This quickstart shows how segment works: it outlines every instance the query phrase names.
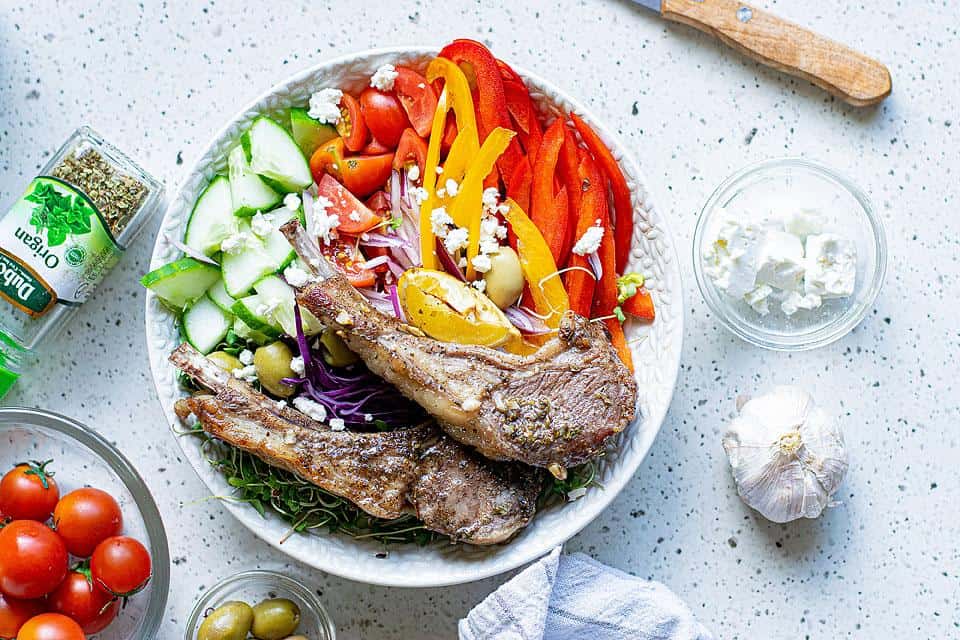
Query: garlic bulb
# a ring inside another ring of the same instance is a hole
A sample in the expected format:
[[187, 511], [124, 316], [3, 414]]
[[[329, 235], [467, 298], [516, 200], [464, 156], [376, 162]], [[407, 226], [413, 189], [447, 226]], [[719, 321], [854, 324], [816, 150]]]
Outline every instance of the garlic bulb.
[[823, 409], [816, 407], [810, 394], [797, 386], [778, 386], [770, 393], [747, 401], [730, 424], [723, 438], [723, 445], [728, 455], [739, 494], [745, 503], [771, 521], [782, 523], [803, 517], [816, 518], [829, 506], [848, 468], [847, 454], [839, 423]]

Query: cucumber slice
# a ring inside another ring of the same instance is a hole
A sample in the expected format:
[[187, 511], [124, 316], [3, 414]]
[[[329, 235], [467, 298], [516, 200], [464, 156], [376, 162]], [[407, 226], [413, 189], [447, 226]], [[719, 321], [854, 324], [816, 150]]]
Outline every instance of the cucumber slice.
[[183, 309], [190, 303], [202, 297], [206, 291], [219, 277], [219, 271], [216, 266], [201, 262], [193, 258], [186, 257], [175, 261], [150, 272], [142, 277], [140, 281], [142, 285], [152, 290], [165, 302], [178, 311]]
[[184, 240], [188, 246], [210, 256], [220, 250], [220, 242], [237, 230], [236, 218], [234, 217], [230, 181], [222, 176], [216, 176], [199, 197], [188, 220]]
[[203, 296], [183, 313], [183, 327], [185, 336], [188, 342], [204, 355], [213, 351], [226, 335], [233, 322], [234, 316], [224, 311], [212, 301], [209, 296]]
[[272, 307], [271, 303], [265, 298], [259, 294], [254, 294], [237, 300], [232, 307], [232, 312], [252, 330], [258, 332], [271, 339], [275, 339], [280, 336], [281, 331], [279, 327], [274, 325], [272, 318], [272, 311], [265, 311], [264, 307]]
[[287, 266], [296, 258], [296, 254], [291, 244], [279, 229], [279, 228], [299, 214], [284, 207], [272, 212], [274, 231], [267, 235], [267, 237], [262, 239], [266, 253], [276, 260], [278, 265], [275, 271], [279, 271]]
[[280, 125], [266, 116], [260, 116], [255, 119], [249, 129], [241, 135], [241, 144], [252, 171], [278, 185], [286, 192], [300, 191], [313, 183], [312, 175], [303, 153], [289, 133]]
[[[277, 275], [270, 275], [255, 283], [254, 288], [262, 301], [275, 304], [268, 320], [272, 325], [280, 327], [285, 334], [292, 337], [297, 335], [294, 310], [295, 302], [295, 290]], [[324, 328], [321, 322], [308, 310], [300, 307], [302, 326], [305, 335], [310, 336], [320, 333]]]
[[228, 294], [224, 286], [222, 278], [216, 281], [206, 292], [211, 301], [224, 311], [232, 314], [231, 308], [236, 300]]
[[250, 167], [242, 146], [237, 146], [228, 154], [228, 172], [234, 216], [247, 217], [252, 216], [258, 211], [265, 211], [277, 206], [283, 197], [263, 181]]
[[223, 253], [222, 266], [223, 277], [226, 293], [233, 298], [238, 298], [249, 292], [255, 283], [263, 277], [284, 268], [292, 262], [297, 255], [286, 238], [278, 228], [298, 214], [284, 207], [271, 212], [273, 219], [273, 230], [262, 239], [253, 234], [249, 222], [242, 218], [238, 223], [238, 232], [248, 238], [248, 244], [237, 254]]
[[303, 108], [292, 108], [290, 114], [291, 132], [295, 141], [308, 160], [320, 146], [338, 135], [336, 128], [329, 124], [322, 123], [308, 115], [308, 110]]
[[261, 332], [252, 329], [238, 317], [235, 317], [233, 325], [233, 329], [235, 334], [242, 339], [252, 341], [260, 345], [264, 345], [271, 342], [276, 338], [271, 338]]

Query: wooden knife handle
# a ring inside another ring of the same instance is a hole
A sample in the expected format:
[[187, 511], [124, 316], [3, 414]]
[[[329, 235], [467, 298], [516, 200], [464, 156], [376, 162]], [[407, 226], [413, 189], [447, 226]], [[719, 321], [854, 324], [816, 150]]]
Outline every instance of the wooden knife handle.
[[891, 93], [892, 85], [890, 73], [883, 64], [841, 44], [823, 37], [811, 31], [770, 14], [734, 0], [661, 0], [661, 14], [667, 19], [686, 24], [717, 37], [733, 48], [765, 64], [781, 71], [807, 80], [854, 106], [875, 105]]

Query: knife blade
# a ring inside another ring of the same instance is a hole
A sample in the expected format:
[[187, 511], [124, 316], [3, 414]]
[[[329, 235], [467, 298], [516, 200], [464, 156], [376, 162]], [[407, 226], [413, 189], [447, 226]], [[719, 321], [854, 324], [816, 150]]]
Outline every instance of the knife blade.
[[764, 64], [787, 74], [807, 80], [854, 106], [867, 106], [879, 103], [892, 92], [892, 78], [885, 65], [853, 49], [771, 14], [735, 0], [633, 0], [636, 4], [655, 11], [668, 20], [685, 24], [716, 37], [734, 49]]

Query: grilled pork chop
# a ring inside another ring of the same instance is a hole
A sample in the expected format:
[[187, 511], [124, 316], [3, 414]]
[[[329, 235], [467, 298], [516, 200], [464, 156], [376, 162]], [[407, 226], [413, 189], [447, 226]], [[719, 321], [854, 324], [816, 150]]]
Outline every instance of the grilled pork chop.
[[398, 518], [413, 507], [428, 529], [477, 546], [503, 542], [528, 524], [534, 513], [541, 480], [537, 471], [517, 465], [497, 465], [470, 453], [429, 424], [403, 430], [376, 433], [336, 432], [295, 410], [275, 402], [230, 375], [185, 343], [170, 355], [171, 362], [214, 395], [200, 394], [177, 402], [177, 413], [183, 419], [194, 413], [207, 433], [256, 455], [272, 465], [284, 468], [336, 495], [344, 497], [371, 515], [387, 519]]
[[562, 320], [558, 335], [531, 356], [519, 356], [480, 346], [445, 343], [427, 337], [417, 329], [374, 310], [360, 294], [319, 252], [316, 244], [295, 220], [282, 228], [302, 259], [313, 267], [319, 278], [299, 291], [297, 301], [330, 327], [335, 327], [348, 346], [363, 359], [369, 369], [391, 383], [435, 417], [449, 435], [492, 459], [514, 460], [549, 469], [556, 477], [565, 478], [567, 467], [581, 464], [601, 454], [608, 438], [624, 429], [634, 418], [637, 392], [635, 381], [619, 359], [602, 325], [568, 312]]

